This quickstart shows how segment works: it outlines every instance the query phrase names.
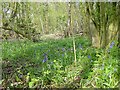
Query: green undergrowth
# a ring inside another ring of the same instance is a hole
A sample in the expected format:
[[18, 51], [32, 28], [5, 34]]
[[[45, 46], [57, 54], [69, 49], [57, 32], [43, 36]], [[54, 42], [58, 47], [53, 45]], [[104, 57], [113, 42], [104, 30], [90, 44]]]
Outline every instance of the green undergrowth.
[[3, 87], [30, 88], [114, 88], [119, 86], [119, 62], [118, 64], [119, 56], [119, 49], [116, 42], [111, 46], [113, 47], [108, 48], [108, 51], [102, 49], [98, 49], [91, 47], [91, 45], [88, 39], [84, 37], [77, 37], [75, 38], [76, 46], [76, 56], [77, 60], [75, 65], [74, 61], [74, 57], [73, 44], [72, 38], [68, 38], [57, 40], [48, 40], [34, 43], [30, 41], [18, 41], [12, 42], [4, 41], [2, 44], [2, 58], [3, 62], [2, 66], [3, 70], [2, 77], [3, 75], [2, 83]]

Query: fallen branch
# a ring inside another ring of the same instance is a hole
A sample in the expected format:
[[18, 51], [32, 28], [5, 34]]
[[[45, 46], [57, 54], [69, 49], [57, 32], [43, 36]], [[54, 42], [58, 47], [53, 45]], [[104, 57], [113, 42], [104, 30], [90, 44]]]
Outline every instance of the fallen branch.
[[17, 34], [19, 34], [26, 38], [30, 39], [29, 40], [33, 39], [29, 36], [28, 36], [17, 30], [13, 30], [13, 29], [9, 27], [5, 27], [4, 26], [0, 27], [0, 28], [6, 30], [13, 31]]

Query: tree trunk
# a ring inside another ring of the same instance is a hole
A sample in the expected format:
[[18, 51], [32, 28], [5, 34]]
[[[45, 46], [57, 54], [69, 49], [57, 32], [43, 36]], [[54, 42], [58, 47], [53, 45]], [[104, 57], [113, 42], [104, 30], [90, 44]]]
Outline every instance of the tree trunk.
[[72, 33], [71, 24], [72, 26], [71, 21], [71, 8], [72, 10], [71, 6], [72, 8], [72, 3], [70, 1], [68, 4], [68, 19], [67, 26], [67, 30], [64, 31], [65, 37], [70, 37]]
[[106, 11], [106, 6], [104, 5], [107, 5], [103, 2], [101, 2], [100, 5], [100, 15], [101, 13], [100, 21], [101, 19], [100, 23], [101, 29], [100, 27], [101, 31], [100, 29], [101, 34], [100, 32], [101, 36], [100, 34], [101, 40], [101, 46], [100, 44], [101, 48], [105, 48], [108, 44], [109, 39], [108, 41], [109, 37], [108, 39], [109, 36], [108, 31], [107, 21], [108, 23]]
[[120, 47], [120, 2], [118, 2], [118, 47]]
[[44, 26], [44, 30], [45, 34], [48, 34], [49, 33], [48, 28], [48, 3], [46, 1], [44, 11], [44, 23], [45, 21]]
[[88, 33], [86, 33], [89, 39], [91, 44], [92, 44], [92, 33], [90, 27], [90, 19], [89, 15], [90, 17], [89, 13], [90, 14], [88, 10], [87, 12], [88, 9], [89, 10], [89, 5], [90, 4], [86, 3], [85, 11], [86, 11], [86, 17], [85, 16], [86, 22], [85, 23], [86, 31], [84, 31]]

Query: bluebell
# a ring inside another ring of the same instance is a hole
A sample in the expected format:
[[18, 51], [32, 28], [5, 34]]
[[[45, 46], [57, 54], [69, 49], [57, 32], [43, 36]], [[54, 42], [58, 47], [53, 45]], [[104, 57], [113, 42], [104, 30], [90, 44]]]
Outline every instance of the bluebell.
[[89, 54], [88, 56], [89, 60], [91, 57]]
[[48, 59], [47, 54], [45, 53], [43, 54], [44, 58], [42, 62], [43, 62], [43, 63], [47, 61]]
[[62, 48], [62, 51], [65, 51], [65, 48]]
[[110, 49], [111, 48], [113, 47], [115, 43], [113, 41], [110, 45]]
[[48, 60], [47, 56], [45, 56], [42, 62], [44, 63], [45, 62]]

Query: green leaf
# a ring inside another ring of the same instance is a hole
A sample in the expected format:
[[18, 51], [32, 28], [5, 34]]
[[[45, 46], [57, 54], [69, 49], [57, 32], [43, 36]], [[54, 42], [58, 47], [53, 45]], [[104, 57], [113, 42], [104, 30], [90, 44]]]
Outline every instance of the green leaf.
[[32, 88], [34, 86], [34, 82], [29, 82], [29, 88]]

